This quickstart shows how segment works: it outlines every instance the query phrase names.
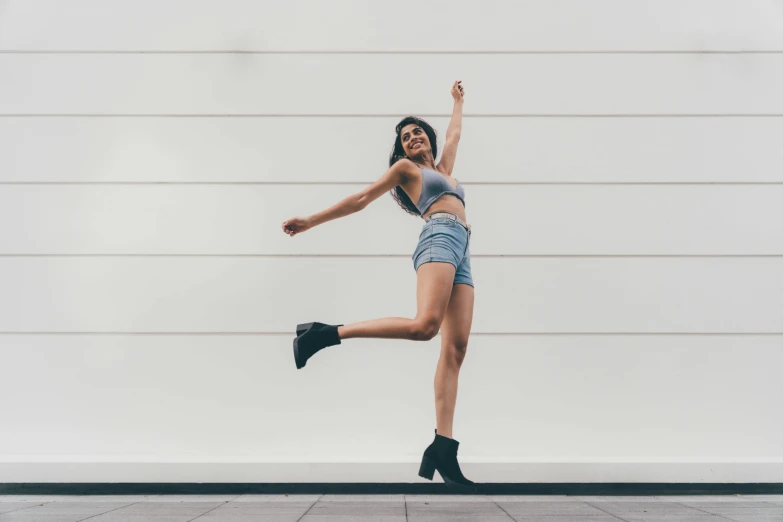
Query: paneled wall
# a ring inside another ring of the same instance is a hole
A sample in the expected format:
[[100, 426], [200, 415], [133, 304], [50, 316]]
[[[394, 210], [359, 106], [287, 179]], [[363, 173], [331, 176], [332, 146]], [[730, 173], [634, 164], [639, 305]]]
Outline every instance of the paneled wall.
[[452, 108], [450, 85], [459, 78], [465, 87], [463, 130], [453, 174], [465, 186], [476, 298], [471, 338], [460, 378], [454, 429], [465, 474], [477, 482], [783, 482], [783, 417], [776, 415], [783, 389], [783, 6], [781, 0], [490, 0], [471, 2], [421, 0], [406, 4], [349, 0], [275, 2], [255, 0], [4, 0], [0, 7], [0, 482], [416, 482], [419, 459], [435, 428], [433, 378], [441, 343], [353, 338], [317, 354], [302, 371], [295, 368], [291, 346], [297, 322], [344, 324], [383, 316], [412, 317], [416, 314], [416, 277], [411, 258], [423, 221], [404, 213], [387, 193], [358, 213], [289, 238], [280, 228], [284, 219], [321, 211], [376, 180], [387, 169], [396, 123], [407, 114], [425, 118], [444, 139]]

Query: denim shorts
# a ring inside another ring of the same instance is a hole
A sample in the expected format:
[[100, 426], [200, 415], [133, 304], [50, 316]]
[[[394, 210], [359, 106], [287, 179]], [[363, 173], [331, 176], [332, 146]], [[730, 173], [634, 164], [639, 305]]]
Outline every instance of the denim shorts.
[[456, 270], [453, 285], [462, 283], [474, 286], [471, 271], [469, 246], [471, 232], [457, 222], [445, 217], [436, 217], [426, 222], [421, 231], [418, 244], [412, 256], [415, 271], [423, 264], [429, 262], [448, 262], [455, 266]]

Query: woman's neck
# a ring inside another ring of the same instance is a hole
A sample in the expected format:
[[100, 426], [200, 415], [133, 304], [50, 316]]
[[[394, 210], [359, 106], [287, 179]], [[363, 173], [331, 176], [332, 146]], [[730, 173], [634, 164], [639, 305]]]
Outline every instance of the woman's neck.
[[433, 158], [431, 156], [427, 157], [417, 157], [409, 158], [413, 161], [418, 164], [423, 165], [433, 170], [436, 170], [436, 166]]

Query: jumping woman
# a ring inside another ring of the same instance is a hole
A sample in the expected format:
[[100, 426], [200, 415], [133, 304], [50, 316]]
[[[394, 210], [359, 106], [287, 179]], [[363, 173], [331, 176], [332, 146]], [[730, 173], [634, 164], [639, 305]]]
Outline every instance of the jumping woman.
[[441, 351], [434, 380], [436, 419], [435, 438], [424, 452], [418, 476], [432, 480], [435, 468], [448, 486], [476, 492], [473, 482], [463, 476], [457, 460], [458, 441], [452, 438], [452, 428], [457, 394], [459, 371], [465, 356], [472, 323], [474, 296], [469, 247], [471, 228], [465, 221], [465, 190], [452, 175], [461, 130], [464, 90], [459, 80], [450, 89], [454, 100], [453, 114], [446, 133], [445, 146], [440, 161], [436, 166], [437, 142], [435, 130], [423, 120], [410, 116], [400, 121], [395, 128], [396, 138], [389, 162], [390, 167], [375, 183], [326, 210], [308, 217], [295, 217], [282, 223], [283, 231], [292, 236], [325, 222], [358, 212], [387, 191], [407, 213], [423, 218], [424, 222], [412, 260], [417, 276], [417, 312], [414, 318], [389, 317], [342, 325], [332, 325], [316, 322], [297, 325], [293, 348], [296, 367], [300, 370], [316, 352], [350, 338], [380, 338], [428, 341], [441, 332]]

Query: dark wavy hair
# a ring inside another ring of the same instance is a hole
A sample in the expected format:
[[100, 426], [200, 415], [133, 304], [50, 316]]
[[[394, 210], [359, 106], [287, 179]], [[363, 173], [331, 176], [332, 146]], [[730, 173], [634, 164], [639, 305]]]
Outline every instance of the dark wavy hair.
[[[414, 116], [407, 116], [398, 123], [395, 128], [396, 137], [389, 161], [390, 167], [398, 161], [407, 157], [404, 151], [401, 140], [401, 130], [406, 126], [410, 124], [415, 124], [423, 128], [430, 141], [433, 158], [437, 158], [437, 134], [433, 127], [423, 120]], [[420, 217], [421, 213], [402, 188], [398, 185], [390, 191], [392, 196], [402, 209], [415, 216]]]

